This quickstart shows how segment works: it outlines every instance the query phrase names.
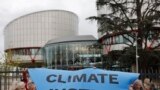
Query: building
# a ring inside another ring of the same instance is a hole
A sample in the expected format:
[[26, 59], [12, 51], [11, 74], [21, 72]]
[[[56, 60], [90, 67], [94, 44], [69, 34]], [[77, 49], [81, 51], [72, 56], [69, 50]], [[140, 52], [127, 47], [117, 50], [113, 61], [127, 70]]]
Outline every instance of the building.
[[101, 49], [97, 44], [96, 46], [97, 41], [98, 40], [94, 37], [90, 35], [82, 35], [80, 36], [73, 36], [65, 37], [54, 39], [49, 40], [46, 44], [43, 49], [44, 59], [45, 63], [48, 68], [65, 69], [79, 69], [87, 67], [91, 67], [95, 66], [98, 67], [102, 67], [101, 50]]
[[10, 63], [17, 62], [21, 64], [23, 63], [25, 64], [26, 63], [37, 62], [35, 63], [41, 62], [39, 63], [43, 62], [43, 61], [41, 53], [41, 48], [46, 44], [48, 40], [57, 38], [62, 37], [76, 35], [78, 34], [78, 16], [74, 13], [69, 11], [59, 10], [48, 10], [44, 11], [41, 11], [28, 14], [17, 18], [8, 23], [4, 30], [5, 47], [5, 51], [7, 54], [7, 62]]

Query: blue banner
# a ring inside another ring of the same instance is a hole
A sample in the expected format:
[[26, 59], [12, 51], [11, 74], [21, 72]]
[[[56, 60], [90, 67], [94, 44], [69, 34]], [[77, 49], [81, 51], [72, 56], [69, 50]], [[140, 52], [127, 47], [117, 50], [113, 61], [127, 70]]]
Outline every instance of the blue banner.
[[34, 68], [28, 70], [31, 78], [35, 84], [37, 88], [37, 90], [128, 90], [129, 85], [135, 80], [138, 78], [139, 74], [135, 73], [131, 73], [115, 71], [109, 71], [95, 68], [90, 68], [74, 71], [61, 70], [57, 70], [42, 68]]

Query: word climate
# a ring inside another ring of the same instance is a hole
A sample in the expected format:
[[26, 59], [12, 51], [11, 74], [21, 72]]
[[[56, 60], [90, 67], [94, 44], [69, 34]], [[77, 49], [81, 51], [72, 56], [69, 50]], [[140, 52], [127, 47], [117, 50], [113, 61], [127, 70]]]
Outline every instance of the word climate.
[[51, 74], [46, 77], [47, 82], [52, 83], [56, 82], [59, 83], [64, 83], [77, 82], [90, 83], [88, 82], [102, 83], [106, 83], [107, 79], [109, 83], [112, 84], [119, 84], [118, 79], [118, 74], [87, 74], [73, 75], [68, 75], [67, 78], [64, 78], [63, 75], [59, 74], [60, 75], [53, 74]]

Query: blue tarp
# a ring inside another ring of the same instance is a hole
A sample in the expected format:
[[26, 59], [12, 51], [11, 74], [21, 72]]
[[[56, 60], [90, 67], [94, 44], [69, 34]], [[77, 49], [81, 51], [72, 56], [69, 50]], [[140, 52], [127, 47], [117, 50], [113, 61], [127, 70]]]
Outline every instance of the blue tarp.
[[74, 71], [61, 70], [57, 70], [42, 68], [30, 68], [32, 69], [28, 69], [30, 76], [33, 82], [36, 84], [37, 90], [128, 90], [129, 85], [135, 80], [138, 78], [139, 74], [135, 73], [131, 73], [116, 71], [110, 71], [94, 68], [90, 68]]

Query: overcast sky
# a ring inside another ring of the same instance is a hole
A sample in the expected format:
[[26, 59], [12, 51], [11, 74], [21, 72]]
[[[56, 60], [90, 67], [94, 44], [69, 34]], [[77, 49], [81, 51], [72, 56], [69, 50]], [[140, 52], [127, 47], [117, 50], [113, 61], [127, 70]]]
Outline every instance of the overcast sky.
[[94, 16], [97, 15], [95, 3], [96, 0], [0, 0], [1, 1], [0, 6], [0, 52], [2, 53], [4, 49], [4, 39], [3, 30], [7, 23], [20, 16], [37, 11], [46, 10], [56, 9], [65, 10], [71, 11], [77, 14], [79, 18], [79, 34], [82, 35], [94, 35], [97, 39], [97, 29], [96, 22], [91, 22], [85, 19], [90, 16]]

